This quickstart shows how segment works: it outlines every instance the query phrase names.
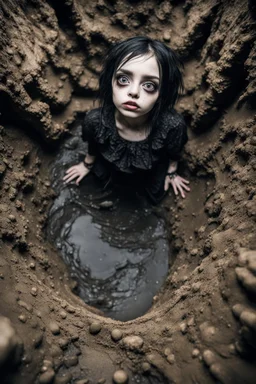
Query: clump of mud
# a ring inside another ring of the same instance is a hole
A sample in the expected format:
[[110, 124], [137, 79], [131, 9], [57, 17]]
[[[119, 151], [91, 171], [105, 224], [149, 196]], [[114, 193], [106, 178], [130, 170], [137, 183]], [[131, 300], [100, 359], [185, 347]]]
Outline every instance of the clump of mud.
[[[255, 185], [255, 124], [256, 75], [255, 70], [255, 7], [252, 1], [221, 2], [217, 0], [199, 1], [105, 1], [85, 2], [81, 0], [49, 1], [22, 0], [18, 2], [0, 1], [1, 32], [0, 37], [0, 101], [1, 115], [0, 146], [1, 150], [0, 167], [0, 244], [1, 248], [0, 271], [0, 362], [1, 380], [7, 384], [52, 383], [123, 383], [127, 382], [154, 383], [255, 383], [256, 316]], [[111, 43], [135, 35], [148, 35], [166, 42], [179, 52], [184, 61], [185, 92], [177, 106], [190, 127], [190, 135], [181, 169], [190, 178], [192, 191], [184, 201], [173, 196], [171, 192], [159, 208], [159, 222], [164, 215], [167, 222], [170, 253], [174, 258], [162, 289], [154, 296], [153, 305], [144, 316], [125, 322], [105, 317], [100, 309], [88, 305], [73, 292], [76, 286], [56, 247], [50, 244], [45, 235], [47, 215], [57, 193], [51, 189], [50, 169], [63, 139], [72, 137], [73, 123], [93, 106], [101, 60]]]

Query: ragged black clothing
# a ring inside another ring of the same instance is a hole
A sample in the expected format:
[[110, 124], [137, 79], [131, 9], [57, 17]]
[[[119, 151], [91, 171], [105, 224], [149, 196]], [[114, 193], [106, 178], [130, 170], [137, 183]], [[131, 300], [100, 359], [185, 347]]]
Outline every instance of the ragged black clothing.
[[82, 131], [82, 136], [83, 140], [88, 142], [88, 153], [96, 158], [92, 171], [96, 176], [106, 184], [108, 183], [125, 186], [145, 191], [150, 198], [154, 203], [158, 203], [165, 196], [164, 185], [164, 181], [169, 164], [171, 160], [176, 161], [180, 159], [183, 148], [187, 141], [187, 130], [183, 117], [174, 110], [163, 113], [155, 125], [146, 139], [139, 141], [130, 141], [123, 138], [119, 135], [115, 122], [115, 109], [110, 107], [94, 109], [88, 112], [83, 122]]

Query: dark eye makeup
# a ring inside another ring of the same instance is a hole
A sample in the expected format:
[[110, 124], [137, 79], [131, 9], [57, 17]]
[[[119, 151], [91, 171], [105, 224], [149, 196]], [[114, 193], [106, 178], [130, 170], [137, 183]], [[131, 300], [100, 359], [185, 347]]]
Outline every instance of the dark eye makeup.
[[[145, 81], [142, 85], [143, 88], [146, 92], [153, 93], [157, 91], [159, 87], [158, 84], [155, 83], [151, 81]], [[123, 74], [117, 74], [116, 77], [117, 85], [124, 86], [129, 84], [130, 82], [129, 77]]]

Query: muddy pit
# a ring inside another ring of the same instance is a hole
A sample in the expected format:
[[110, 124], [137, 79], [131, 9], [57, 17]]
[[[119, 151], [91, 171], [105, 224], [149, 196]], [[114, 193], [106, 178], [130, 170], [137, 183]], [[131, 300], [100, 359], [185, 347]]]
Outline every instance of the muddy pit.
[[[199, 383], [250, 384], [255, 382], [256, 314], [255, 188], [255, 127], [256, 65], [255, 24], [256, 10], [252, 1], [111, 1], [55, 0], [43, 1], [23, 0], [19, 1], [0, 1], [1, 32], [0, 37], [0, 145], [1, 149], [0, 168], [0, 247], [0, 360], [1, 382], [14, 384], [45, 383], [131, 383]], [[164, 41], [178, 51], [184, 61], [185, 91], [177, 106], [189, 125], [189, 139], [180, 171], [190, 179], [192, 191], [184, 201], [170, 193], [160, 206], [153, 209], [141, 200], [132, 201], [112, 195], [106, 197], [115, 204], [112, 210], [97, 209], [105, 197], [97, 193], [97, 186], [91, 181], [78, 187], [61, 187], [61, 163], [73, 162], [84, 144], [78, 139], [79, 124], [85, 112], [93, 107], [101, 59], [112, 42], [131, 36], [145, 34]], [[72, 252], [91, 254], [94, 238], [101, 247], [111, 247], [112, 266], [105, 277], [109, 280], [105, 291], [98, 278], [110, 264], [90, 263], [94, 274], [82, 276], [73, 257], [65, 261], [72, 263], [69, 269], [63, 261], [63, 246], [71, 243]], [[91, 244], [85, 249], [78, 229], [83, 226], [89, 229]], [[158, 277], [156, 267], [150, 283], [152, 259], [160, 269]], [[132, 231], [132, 227], [139, 228], [143, 236], [138, 239]], [[141, 292], [133, 303], [126, 301], [125, 291], [130, 298]], [[119, 224], [129, 236], [112, 229]], [[116, 265], [116, 248], [120, 249], [119, 269]], [[139, 256], [142, 261], [141, 267], [132, 263]], [[143, 248], [139, 242], [144, 239], [148, 246]], [[148, 239], [160, 235], [151, 245]], [[70, 149], [70, 142], [79, 145]], [[91, 305], [83, 303], [82, 295]], [[76, 295], [79, 286], [81, 297]]]

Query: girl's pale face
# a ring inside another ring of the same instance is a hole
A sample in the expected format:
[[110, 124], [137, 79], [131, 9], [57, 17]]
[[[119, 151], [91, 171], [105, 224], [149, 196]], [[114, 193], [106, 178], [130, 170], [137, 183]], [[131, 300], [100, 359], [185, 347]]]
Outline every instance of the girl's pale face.
[[141, 119], [142, 117], [146, 118], [154, 106], [159, 96], [160, 78], [160, 73], [158, 64], [155, 56], [150, 53], [149, 54], [131, 59], [123, 65], [118, 68], [112, 80], [113, 102], [116, 108], [123, 117], [131, 119]]

